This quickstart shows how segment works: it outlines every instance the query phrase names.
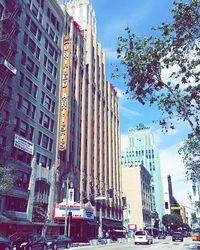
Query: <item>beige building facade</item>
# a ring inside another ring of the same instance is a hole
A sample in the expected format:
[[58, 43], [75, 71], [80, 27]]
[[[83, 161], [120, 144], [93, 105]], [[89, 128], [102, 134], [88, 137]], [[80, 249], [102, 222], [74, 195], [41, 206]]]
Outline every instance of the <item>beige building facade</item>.
[[127, 209], [124, 210], [124, 219], [128, 228], [132, 225], [135, 225], [134, 229], [141, 229], [151, 226], [152, 203], [151, 182], [151, 176], [149, 172], [141, 165], [134, 167], [122, 166], [122, 184], [123, 196], [125, 196], [127, 201]]
[[113, 85], [106, 81], [106, 61], [105, 54], [100, 43], [97, 42], [96, 25], [96, 19], [94, 11], [89, 1], [69, 1], [66, 5], [62, 7], [66, 14], [66, 33], [63, 41], [62, 89], [60, 94], [61, 106], [60, 104], [59, 153], [59, 161], [57, 184], [58, 195], [57, 200], [60, 201], [65, 197], [65, 190], [62, 188], [68, 178], [74, 190], [74, 202], [78, 202], [84, 207], [86, 202], [90, 201], [95, 210], [95, 219], [91, 228], [81, 224], [74, 223], [73, 227], [76, 227], [76, 231], [81, 227], [80, 235], [86, 234], [95, 235], [96, 228], [101, 235], [103, 230], [107, 231], [111, 229], [122, 229], [121, 187], [120, 156], [119, 105], [119, 99]]

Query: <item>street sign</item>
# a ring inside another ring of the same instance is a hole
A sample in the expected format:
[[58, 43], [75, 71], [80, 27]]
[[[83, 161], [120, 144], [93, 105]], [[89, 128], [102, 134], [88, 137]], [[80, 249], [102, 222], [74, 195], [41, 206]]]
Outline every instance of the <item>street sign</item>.
[[173, 206], [172, 205], [171, 210], [181, 210], [181, 206]]
[[106, 200], [107, 199], [106, 196], [98, 196], [93, 199], [95, 200]]

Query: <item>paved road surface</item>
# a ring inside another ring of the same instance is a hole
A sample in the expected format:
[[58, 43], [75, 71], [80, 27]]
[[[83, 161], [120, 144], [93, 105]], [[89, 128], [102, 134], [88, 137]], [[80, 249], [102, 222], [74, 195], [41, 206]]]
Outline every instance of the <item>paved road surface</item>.
[[113, 243], [109, 245], [88, 246], [78, 247], [70, 248], [74, 250], [81, 250], [79, 249], [86, 250], [132, 250], [157, 250], [164, 250], [162, 249], [168, 250], [166, 249], [175, 250], [180, 250], [197, 249], [196, 245], [198, 244], [191, 241], [191, 238], [184, 238], [184, 242], [172, 242], [171, 237], [167, 237], [165, 240], [161, 240], [155, 239], [153, 245], [135, 245], [134, 242], [120, 243]]

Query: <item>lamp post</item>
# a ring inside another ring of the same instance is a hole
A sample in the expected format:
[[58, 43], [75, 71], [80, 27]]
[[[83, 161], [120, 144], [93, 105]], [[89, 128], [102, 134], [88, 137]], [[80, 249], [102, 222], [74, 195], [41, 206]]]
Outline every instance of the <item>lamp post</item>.
[[[98, 234], [101, 239], [102, 237], [102, 227], [103, 229], [102, 220], [102, 206], [100, 206], [99, 217], [99, 225], [100, 225]], [[94, 198], [94, 200], [99, 201], [106, 200], [107, 199], [106, 196], [98, 196]]]
[[68, 177], [67, 176], [66, 185], [66, 201], [65, 206], [66, 204], [65, 213], [65, 220], [64, 231], [64, 235], [68, 236], [67, 235], [67, 215], [68, 201], [68, 195], [69, 181]]

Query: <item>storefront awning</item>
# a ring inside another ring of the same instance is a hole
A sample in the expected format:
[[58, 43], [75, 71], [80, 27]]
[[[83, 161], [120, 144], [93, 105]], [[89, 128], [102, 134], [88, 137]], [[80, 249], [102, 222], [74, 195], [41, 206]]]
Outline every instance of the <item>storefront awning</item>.
[[87, 221], [87, 224], [91, 225], [98, 226], [98, 223], [96, 221], [90, 220], [92, 221]]
[[121, 221], [109, 220], [103, 220], [102, 222], [103, 226], [104, 226], [110, 229], [123, 229], [123, 225]]

